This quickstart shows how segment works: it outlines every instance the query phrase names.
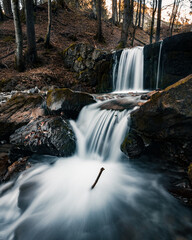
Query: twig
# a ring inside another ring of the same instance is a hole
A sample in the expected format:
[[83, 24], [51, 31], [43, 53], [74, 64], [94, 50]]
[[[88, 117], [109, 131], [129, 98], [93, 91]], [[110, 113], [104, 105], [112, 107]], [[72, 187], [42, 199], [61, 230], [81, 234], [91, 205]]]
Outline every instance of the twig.
[[91, 190], [94, 189], [99, 179], [100, 178], [102, 173], [105, 169], [102, 167], [100, 170], [100, 171], [94, 183], [91, 188]]

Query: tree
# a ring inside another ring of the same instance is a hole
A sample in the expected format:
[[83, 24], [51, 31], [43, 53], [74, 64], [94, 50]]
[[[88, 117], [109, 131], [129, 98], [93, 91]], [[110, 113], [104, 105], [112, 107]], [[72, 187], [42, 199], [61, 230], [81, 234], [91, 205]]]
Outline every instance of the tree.
[[132, 45], [133, 46], [135, 38], [135, 36], [137, 25], [138, 18], [139, 12], [139, 4], [137, 4], [137, 7], [135, 21], [133, 33], [131, 46]]
[[124, 5], [123, 20], [121, 35], [121, 38], [119, 44], [119, 48], [123, 48], [126, 47], [127, 44], [128, 32], [129, 27], [130, 23], [130, 0], [124, 0]]
[[121, 0], [119, 0], [119, 8], [118, 6], [119, 10], [119, 19], [118, 20], [120, 24], [121, 18]]
[[97, 33], [95, 38], [100, 42], [104, 42], [104, 39], [102, 31], [102, 23], [101, 16], [102, 8], [102, 4], [101, 0], [97, 0]]
[[18, 71], [22, 71], [24, 70], [23, 53], [22, 55], [23, 49], [23, 43], [22, 30], [20, 18], [19, 13], [19, 0], [12, 0], [13, 17], [14, 19], [15, 34], [16, 42], [15, 62], [15, 66]]
[[139, 0], [139, 14], [138, 27], [142, 26], [141, 25], [141, 14], [142, 4], [142, 0]]
[[96, 0], [92, 0], [92, 8], [94, 19], [98, 18], [97, 17], [97, 6], [96, 8], [97, 5]]
[[11, 0], [3, 0], [3, 7], [5, 15], [9, 16], [12, 15], [11, 2]]
[[175, 21], [178, 11], [179, 5], [181, 1], [182, 0], [174, 0], [174, 2], [172, 12], [170, 19], [169, 29], [170, 31], [170, 35], [172, 36], [173, 29]]
[[3, 11], [2, 13], [1, 3], [0, 6], [0, 21], [3, 21], [4, 20]]
[[34, 17], [33, 4], [33, 0], [26, 0], [25, 3], [26, 12], [26, 16], [27, 34], [27, 60], [32, 63], [35, 63], [37, 60], [36, 41], [35, 36]]
[[143, 9], [142, 22], [142, 29], [144, 29], [144, 25], [145, 15], [145, 8], [146, 10], [145, 0], [143, 0]]
[[162, 0], [158, 0], [158, 9], [157, 22], [156, 37], [156, 41], [157, 43], [160, 39], [161, 24], [161, 14]]
[[112, 0], [112, 18], [113, 24], [116, 24], [118, 20], [117, 17], [117, 0]]
[[48, 48], [51, 46], [50, 41], [51, 26], [52, 20], [52, 11], [51, 0], [48, 0], [48, 22], [47, 31], [45, 39], [45, 47]]
[[78, 10], [79, 6], [79, 0], [75, 0], [75, 6]]
[[157, 8], [157, 0], [153, 0], [152, 15], [151, 25], [150, 34], [150, 44], [152, 44], [153, 37], [154, 25], [155, 15]]

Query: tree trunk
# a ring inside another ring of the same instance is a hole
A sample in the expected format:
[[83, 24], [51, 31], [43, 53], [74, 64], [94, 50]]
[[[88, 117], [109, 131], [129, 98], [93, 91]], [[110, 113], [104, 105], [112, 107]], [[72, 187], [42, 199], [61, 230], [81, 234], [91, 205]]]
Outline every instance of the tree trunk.
[[142, 4], [142, 0], [139, 0], [139, 16], [138, 27], [142, 26], [141, 25], [141, 14]]
[[128, 12], [129, 17], [128, 15], [129, 19], [128, 22], [130, 23], [128, 23], [130, 27], [132, 24], [133, 26], [133, 20], [134, 6], [134, 0], [129, 0], [129, 4], [128, 7], [129, 5]]
[[104, 38], [102, 32], [102, 25], [101, 14], [102, 8], [101, 4], [101, 0], [97, 0], [97, 30], [96, 39], [100, 42], [104, 42]]
[[48, 0], [48, 22], [47, 31], [45, 39], [45, 48], [50, 48], [51, 44], [50, 43], [50, 36], [51, 30], [52, 16], [52, 11], [51, 0]]
[[75, 5], [76, 9], [79, 9], [79, 0], [75, 0]]
[[171, 25], [170, 34], [172, 37], [172, 34], [174, 26], [175, 20], [177, 15], [180, 2], [179, 0], [178, 0], [176, 4], [175, 11], [174, 9], [172, 21]]
[[151, 22], [150, 37], [150, 44], [152, 44], [153, 36], [154, 25], [155, 15], [157, 8], [157, 0], [153, 0], [153, 7], [152, 18]]
[[97, 6], [96, 8], [97, 5], [96, 0], [92, 0], [92, 9], [94, 17], [94, 19], [97, 19]]
[[119, 43], [119, 47], [122, 48], [126, 47], [127, 43], [128, 34], [129, 22], [129, 18], [130, 4], [130, 0], [124, 0], [124, 7], [123, 18], [123, 22], [121, 34], [121, 38]]
[[22, 29], [20, 20], [19, 11], [19, 0], [12, 0], [13, 17], [14, 19], [15, 34], [16, 42], [15, 62], [15, 66], [18, 71], [23, 71], [24, 69], [23, 54], [22, 56], [23, 48], [23, 44]]
[[137, 25], [138, 18], [139, 12], [139, 5], [137, 5], [137, 9], [136, 14], [135, 23], [133, 33], [132, 41], [131, 45], [133, 46], [135, 38], [135, 36]]
[[4, 20], [3, 11], [2, 13], [1, 3], [0, 6], [0, 21], [3, 21]]
[[174, 0], [172, 11], [170, 18], [169, 25], [169, 31], [170, 31], [172, 23], [172, 21], [175, 9], [176, 4], [176, 0]]
[[157, 24], [156, 37], [156, 41], [157, 43], [160, 39], [161, 24], [161, 14], [162, 0], [158, 0], [158, 9]]
[[5, 0], [1, 1], [3, 2], [3, 7], [5, 15], [10, 16], [12, 15], [11, 2], [10, 0]]
[[34, 63], [37, 61], [36, 41], [35, 38], [35, 30], [34, 23], [33, 0], [26, 0], [25, 2], [26, 12], [26, 16], [27, 34], [27, 55], [29, 62]]
[[119, 14], [118, 18], [119, 24], [121, 21], [121, 0], [119, 0], [119, 6], [118, 7], [119, 13], [118, 16]]
[[142, 29], [144, 29], [144, 25], [145, 17], [145, 8], [146, 10], [145, 0], [143, 2], [143, 9], [142, 22]]
[[118, 21], [117, 16], [117, 0], [112, 0], [112, 18], [113, 24], [117, 24], [117, 19]]

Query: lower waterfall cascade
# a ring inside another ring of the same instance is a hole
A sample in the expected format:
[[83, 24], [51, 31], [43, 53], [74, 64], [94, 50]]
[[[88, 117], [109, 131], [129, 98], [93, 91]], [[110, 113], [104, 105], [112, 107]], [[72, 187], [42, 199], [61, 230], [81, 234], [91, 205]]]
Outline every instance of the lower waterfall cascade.
[[144, 66], [144, 60], [143, 47], [136, 47], [132, 49], [124, 49], [121, 54], [118, 67], [118, 72], [116, 77], [116, 72], [115, 70], [117, 66], [116, 61], [115, 59], [115, 63], [113, 69], [113, 91], [117, 92], [120, 91], [129, 91], [127, 90], [136, 91], [143, 91], [143, 78], [144, 70], [143, 72]]
[[[120, 146], [126, 133], [129, 129], [130, 114], [133, 109], [128, 111], [101, 110], [102, 101], [82, 108], [77, 121], [70, 121], [77, 138], [77, 150], [74, 156], [67, 158], [52, 157], [54, 163], [50, 165], [44, 161], [49, 156], [39, 156], [42, 161], [21, 174], [15, 182], [11, 181], [0, 186], [0, 240], [7, 240], [77, 240], [124, 240], [128, 239], [135, 240], [153, 240], [192, 239], [192, 218], [189, 212], [161, 186], [158, 180], [158, 174], [146, 173], [138, 170], [128, 160], [124, 161]], [[95, 188], [90, 190], [102, 166], [105, 169]]]

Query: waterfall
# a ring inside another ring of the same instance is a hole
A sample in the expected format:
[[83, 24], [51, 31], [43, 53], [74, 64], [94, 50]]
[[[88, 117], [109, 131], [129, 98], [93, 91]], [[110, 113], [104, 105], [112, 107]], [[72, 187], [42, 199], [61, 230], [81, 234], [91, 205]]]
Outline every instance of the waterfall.
[[[0, 186], [0, 239], [5, 240], [73, 240], [118, 240], [123, 239], [146, 240], [153, 239], [164, 240], [181, 238], [186, 239], [191, 239], [192, 222], [190, 213], [168, 194], [158, 182], [157, 174], [144, 173], [135, 169], [128, 160], [124, 161], [123, 155], [120, 151], [120, 145], [128, 129], [131, 111], [117, 111], [101, 109], [102, 103], [100, 102], [83, 108], [76, 122], [70, 121], [77, 137], [77, 151], [74, 156], [67, 158], [53, 158], [55, 163], [50, 165], [44, 161], [48, 156], [41, 156], [42, 162], [23, 172], [15, 182], [10, 182]], [[105, 169], [95, 188], [90, 190], [101, 168]]]
[[159, 85], [160, 71], [161, 57], [162, 48], [163, 44], [163, 40], [161, 41], [160, 42], [159, 52], [158, 61], [157, 74], [156, 85], [156, 89], [160, 88], [159, 87]]
[[144, 64], [143, 47], [136, 47], [132, 49], [124, 49], [121, 55], [118, 70], [117, 80], [113, 80], [114, 84], [113, 87], [114, 91], [125, 91], [129, 90], [134, 91], [143, 91], [143, 70]]

